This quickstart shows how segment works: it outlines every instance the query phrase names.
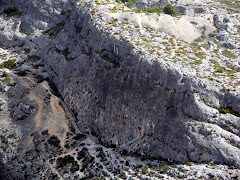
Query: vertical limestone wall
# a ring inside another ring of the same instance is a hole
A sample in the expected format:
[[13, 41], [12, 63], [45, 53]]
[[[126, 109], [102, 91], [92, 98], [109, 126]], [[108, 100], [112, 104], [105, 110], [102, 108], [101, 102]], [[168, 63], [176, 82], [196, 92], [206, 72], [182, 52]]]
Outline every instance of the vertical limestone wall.
[[[24, 9], [26, 13], [22, 18], [22, 28], [27, 30], [32, 29], [43, 34], [30, 37], [18, 37], [21, 41], [25, 40], [26, 46], [31, 47], [31, 53], [38, 55], [45, 65], [50, 80], [54, 83], [62, 98], [72, 110], [77, 119], [79, 128], [84, 132], [88, 132], [97, 137], [101, 143], [107, 146], [116, 147], [119, 151], [163, 158], [180, 162], [193, 161], [199, 162], [206, 161], [220, 162], [239, 166], [240, 158], [240, 152], [238, 147], [234, 147], [230, 144], [240, 144], [239, 131], [240, 124], [239, 118], [232, 115], [221, 115], [216, 107], [231, 105], [237, 111], [239, 107], [238, 98], [227, 93], [222, 93], [206, 87], [200, 82], [187, 76], [171, 67], [159, 61], [152, 62], [150, 57], [146, 56], [143, 51], [137, 51], [131, 43], [123, 39], [118, 39], [112, 35], [111, 30], [107, 30], [94, 20], [87, 7], [80, 9], [68, 3], [61, 6], [60, 10], [64, 10], [65, 15], [58, 14], [51, 10], [55, 5], [46, 4], [46, 11], [32, 11], [28, 8]], [[64, 26], [55, 36], [51, 36], [38, 30], [56, 27], [60, 22]], [[42, 19], [41, 14], [49, 15], [49, 19]], [[28, 3], [20, 5], [23, 10]], [[227, 127], [227, 122], [235, 125]], [[34, 19], [26, 19], [31, 15]], [[39, 23], [44, 24], [40, 28]], [[48, 23], [48, 27], [43, 26]], [[0, 39], [1, 45], [7, 42], [3, 43]]]
[[[76, 10], [68, 21], [70, 21], [61, 34], [50, 43], [51, 50], [43, 51], [42, 54], [46, 62], [52, 80], [56, 85], [65, 102], [70, 106], [77, 118], [79, 127], [83, 132], [88, 132], [97, 137], [101, 143], [107, 146], [115, 147], [119, 150], [125, 152], [157, 157], [183, 162], [188, 160], [195, 161], [209, 161], [214, 160], [218, 161], [233, 162], [223, 156], [221, 151], [216, 150], [216, 146], [222, 146], [214, 141], [213, 137], [207, 140], [203, 132], [202, 135], [199, 131], [207, 132], [207, 125], [206, 128], [203, 122], [215, 117], [220, 113], [215, 109], [208, 106], [198, 100], [195, 91], [201, 92], [204, 98], [206, 94], [210, 95], [213, 102], [221, 96], [218, 93], [208, 92], [204, 87], [191, 79], [186, 77], [172, 68], [157, 62], [151, 64], [148, 57], [144, 56], [143, 52], [136, 51], [130, 42], [112, 37], [111, 33], [96, 25], [89, 14]], [[66, 58], [55, 50], [61, 46], [67, 47], [70, 53]], [[234, 155], [239, 158], [239, 153]]]

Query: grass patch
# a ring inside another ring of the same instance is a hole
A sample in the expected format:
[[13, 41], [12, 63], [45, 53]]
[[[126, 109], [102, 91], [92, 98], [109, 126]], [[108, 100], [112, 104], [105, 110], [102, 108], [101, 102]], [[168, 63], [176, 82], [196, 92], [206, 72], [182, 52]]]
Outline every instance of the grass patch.
[[234, 0], [214, 0], [216, 1], [227, 5], [233, 8], [238, 8], [239, 10], [240, 6], [240, 1]]

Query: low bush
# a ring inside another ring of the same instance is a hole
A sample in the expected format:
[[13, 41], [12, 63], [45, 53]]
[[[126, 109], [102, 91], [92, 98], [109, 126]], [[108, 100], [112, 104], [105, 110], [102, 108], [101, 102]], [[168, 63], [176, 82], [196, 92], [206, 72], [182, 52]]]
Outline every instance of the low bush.
[[146, 11], [150, 13], [155, 13], [159, 14], [163, 12], [162, 11], [159, 7], [155, 6], [151, 8], [146, 9], [148, 10]]
[[136, 12], [141, 12], [141, 10], [137, 8], [135, 8], [131, 11]]
[[12, 69], [16, 67], [16, 62], [15, 64], [16, 60], [14, 59], [8, 59], [10, 60], [3, 62], [4, 63], [0, 64], [0, 68], [5, 68]]
[[3, 13], [7, 14], [8, 17], [9, 15], [9, 17], [22, 14], [22, 13], [18, 11], [16, 7], [12, 6], [6, 6], [8, 7], [4, 7]]
[[11, 13], [15, 13], [18, 12], [17, 8], [12, 6], [7, 6], [9, 7], [5, 7], [3, 11], [5, 14], [10, 15]]
[[174, 6], [172, 4], [169, 3], [163, 8], [163, 12], [166, 14], [172, 15], [176, 15], [177, 13]]

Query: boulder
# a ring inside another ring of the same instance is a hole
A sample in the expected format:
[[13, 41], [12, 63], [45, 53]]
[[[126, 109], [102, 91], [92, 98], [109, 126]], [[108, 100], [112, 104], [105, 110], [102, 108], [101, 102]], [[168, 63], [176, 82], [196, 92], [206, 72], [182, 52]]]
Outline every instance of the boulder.
[[176, 6], [175, 8], [177, 12], [181, 13], [182, 14], [186, 14], [187, 12], [187, 8], [184, 6]]
[[194, 8], [194, 13], [204, 13], [205, 11], [205, 9], [201, 7], [196, 7], [198, 8]]

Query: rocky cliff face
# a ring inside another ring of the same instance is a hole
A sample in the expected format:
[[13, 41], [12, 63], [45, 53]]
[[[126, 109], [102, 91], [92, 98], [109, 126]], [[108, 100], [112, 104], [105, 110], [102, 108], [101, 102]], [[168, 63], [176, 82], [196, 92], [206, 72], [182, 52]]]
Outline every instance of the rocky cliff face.
[[[117, 2], [94, 1], [84, 1], [80, 2], [68, 1], [48, 1], [40, 2], [36, 0], [29, 2], [21, 1], [13, 2], [3, 1], [2, 8], [12, 5], [24, 14], [13, 19], [3, 19], [0, 37], [0, 45], [8, 48], [13, 47], [19, 51], [28, 51], [28, 56], [22, 55], [19, 60], [30, 59], [34, 60], [38, 70], [29, 70], [41, 80], [47, 79], [54, 83], [62, 99], [72, 111], [76, 118], [78, 127], [81, 132], [95, 136], [101, 144], [107, 147], [111, 147], [123, 153], [159, 158], [170, 161], [184, 163], [188, 161], [199, 162], [211, 162], [232, 165], [239, 168], [240, 164], [239, 135], [240, 120], [239, 89], [239, 62], [237, 45], [232, 51], [219, 47], [220, 53], [229, 53], [225, 56], [215, 53], [214, 45], [216, 41], [206, 37], [211, 32], [215, 21], [216, 28], [222, 27], [221, 21], [216, 16], [206, 15], [206, 19], [212, 17], [212, 25], [207, 25], [204, 19], [197, 19], [198, 24], [190, 28], [204, 37], [198, 37], [201, 45], [195, 46], [178, 38], [173, 34], [163, 31], [157, 27], [146, 27], [147, 21], [160, 22], [158, 15], [151, 15], [147, 20], [140, 16], [134, 21], [125, 16], [135, 16], [134, 12], [121, 12], [119, 11], [131, 11]], [[234, 63], [237, 67], [231, 73], [230, 79], [216, 75], [221, 69], [227, 73]], [[192, 17], [183, 17], [185, 22], [190, 22], [194, 24]], [[21, 65], [18, 70], [26, 72], [26, 65]], [[15, 47], [22, 43], [24, 47]], [[213, 45], [206, 47], [206, 42]], [[201, 27], [202, 23], [207, 26]], [[211, 66], [211, 62], [216, 62]], [[236, 18], [236, 26], [238, 22]]]

